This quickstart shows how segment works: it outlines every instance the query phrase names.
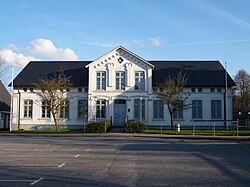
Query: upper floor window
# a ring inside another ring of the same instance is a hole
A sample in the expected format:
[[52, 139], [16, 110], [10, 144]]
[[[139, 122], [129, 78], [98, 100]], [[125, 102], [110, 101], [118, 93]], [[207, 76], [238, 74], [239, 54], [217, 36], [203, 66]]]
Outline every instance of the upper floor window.
[[48, 106], [45, 101], [42, 101], [42, 118], [50, 118], [50, 109], [49, 111]]
[[65, 101], [60, 107], [60, 118], [69, 118], [69, 101]]
[[214, 119], [221, 119], [222, 115], [221, 116], [222, 112], [222, 106], [221, 102], [222, 104], [221, 100], [211, 100], [211, 118]]
[[135, 72], [135, 90], [145, 90], [145, 73], [142, 71], [138, 72]]
[[125, 72], [116, 72], [116, 90], [125, 90]]
[[106, 72], [102, 71], [101, 72], [97, 72], [96, 76], [97, 80], [96, 83], [97, 85], [96, 86], [97, 90], [106, 90]]
[[202, 100], [192, 100], [192, 118], [195, 119], [202, 119]]
[[135, 99], [134, 102], [134, 118], [140, 120], [145, 119], [145, 99]]
[[33, 100], [24, 100], [24, 117], [27, 118], [32, 118], [33, 106]]
[[202, 88], [198, 88], [198, 92], [202, 92]]
[[96, 116], [97, 120], [99, 118], [105, 118], [106, 116], [106, 100], [97, 100], [96, 103]]
[[161, 100], [154, 100], [153, 103], [153, 113], [154, 119], [163, 119], [163, 115], [164, 111], [163, 113], [164, 108], [163, 105], [163, 101]]
[[78, 118], [82, 118], [87, 119], [88, 113], [88, 101], [86, 100], [78, 100]]

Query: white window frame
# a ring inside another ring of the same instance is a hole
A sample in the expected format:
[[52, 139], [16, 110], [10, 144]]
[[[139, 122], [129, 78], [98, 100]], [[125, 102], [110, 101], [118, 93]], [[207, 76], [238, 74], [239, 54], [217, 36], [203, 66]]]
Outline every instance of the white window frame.
[[123, 71], [117, 71], [116, 74], [116, 90], [125, 90], [125, 72]]
[[32, 118], [33, 112], [33, 100], [29, 99], [25, 99], [24, 102], [24, 118]]
[[145, 90], [145, 72], [143, 71], [136, 71], [135, 74], [135, 85], [134, 89], [136, 90], [140, 90], [141, 91]]
[[106, 72], [104, 71], [97, 71], [96, 74], [96, 89], [99, 90], [106, 90]]

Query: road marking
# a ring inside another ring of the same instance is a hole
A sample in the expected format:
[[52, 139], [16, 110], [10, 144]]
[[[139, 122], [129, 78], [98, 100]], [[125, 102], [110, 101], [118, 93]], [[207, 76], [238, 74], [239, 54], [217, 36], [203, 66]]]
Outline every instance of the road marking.
[[78, 154], [74, 156], [76, 157], [75, 158], [79, 157], [81, 155]]
[[85, 150], [87, 151], [91, 150], [89, 149]]
[[34, 185], [38, 183], [39, 182], [45, 178], [40, 178], [36, 180], [31, 183], [30, 184], [30, 185]]
[[13, 180], [9, 179], [11, 180], [0, 180], [0, 182], [33, 182], [35, 180]]
[[60, 168], [64, 166], [65, 164], [66, 163], [63, 163], [57, 167]]

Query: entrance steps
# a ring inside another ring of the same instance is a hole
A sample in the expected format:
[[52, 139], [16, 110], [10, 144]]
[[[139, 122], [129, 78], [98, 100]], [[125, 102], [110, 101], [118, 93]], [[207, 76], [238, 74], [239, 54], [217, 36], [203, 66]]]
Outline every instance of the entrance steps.
[[124, 127], [111, 127], [108, 132], [111, 133], [124, 133], [125, 132]]

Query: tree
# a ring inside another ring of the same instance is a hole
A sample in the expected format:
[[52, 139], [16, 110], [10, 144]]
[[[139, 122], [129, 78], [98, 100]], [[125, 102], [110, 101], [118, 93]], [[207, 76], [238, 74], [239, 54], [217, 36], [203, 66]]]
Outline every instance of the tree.
[[169, 76], [164, 82], [164, 83], [157, 84], [154, 94], [163, 101], [163, 103], [167, 105], [168, 109], [170, 115], [171, 129], [173, 129], [173, 113], [179, 110], [183, 110], [186, 109], [190, 107], [190, 105], [187, 101], [189, 97], [190, 94], [184, 92], [184, 88], [187, 82], [186, 75], [184, 74], [180, 71], [180, 72], [175, 75], [177, 76], [171, 77]]
[[65, 75], [63, 70], [62, 69], [58, 71], [60, 72], [55, 73], [47, 79], [42, 79], [39, 84], [36, 85], [37, 90], [37, 94], [41, 99], [43, 103], [44, 107], [46, 107], [48, 111], [50, 111], [52, 115], [55, 124], [56, 130], [60, 131], [60, 120], [62, 116], [62, 113], [67, 113], [68, 109], [69, 95], [69, 91], [71, 87], [71, 82], [70, 78]]
[[5, 63], [5, 60], [4, 55], [1, 51], [0, 49], [0, 79], [3, 83], [7, 83], [4, 81], [7, 81], [10, 77], [9, 68], [10, 70], [9, 66]]
[[250, 76], [246, 71], [242, 69], [243, 70], [239, 70], [234, 79], [235, 82], [237, 86], [236, 87], [233, 91], [234, 95], [233, 96], [233, 104], [235, 109], [238, 108], [246, 108], [250, 106]]

